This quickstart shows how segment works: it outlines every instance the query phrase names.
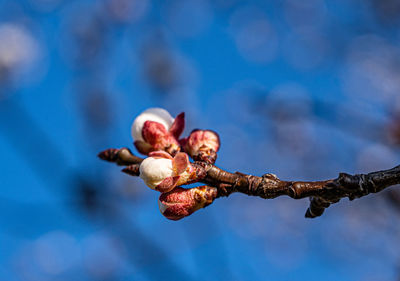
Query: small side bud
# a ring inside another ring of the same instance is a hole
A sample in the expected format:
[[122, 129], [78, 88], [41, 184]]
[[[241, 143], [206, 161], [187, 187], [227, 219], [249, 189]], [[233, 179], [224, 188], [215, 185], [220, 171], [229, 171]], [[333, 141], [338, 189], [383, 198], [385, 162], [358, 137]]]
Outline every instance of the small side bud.
[[202, 186], [193, 188], [186, 189], [179, 187], [174, 188], [172, 191], [166, 193], [162, 193], [159, 198], [159, 208], [161, 213], [167, 218], [171, 220], [179, 220], [194, 213], [194, 212], [211, 204], [217, 195], [217, 189], [213, 187], [207, 186]]
[[106, 161], [118, 163], [116, 164], [120, 165], [126, 165], [137, 164], [141, 162], [143, 158], [140, 158], [132, 154], [132, 152], [127, 148], [116, 149], [112, 148], [113, 149], [108, 149], [101, 152], [98, 155], [99, 158]]
[[209, 130], [195, 130], [191, 132], [190, 136], [185, 139], [181, 140], [181, 143], [185, 151], [196, 161], [202, 161], [213, 164], [216, 160], [218, 151], [220, 146], [220, 140], [218, 135], [216, 132]]
[[103, 151], [98, 154], [98, 157], [103, 160], [111, 162], [116, 162], [118, 158], [119, 149], [116, 149], [112, 148]]
[[139, 171], [139, 166], [140, 168], [139, 164], [132, 164], [134, 165], [130, 165], [121, 170], [123, 172], [129, 175], [134, 176], [139, 176], [140, 172]]

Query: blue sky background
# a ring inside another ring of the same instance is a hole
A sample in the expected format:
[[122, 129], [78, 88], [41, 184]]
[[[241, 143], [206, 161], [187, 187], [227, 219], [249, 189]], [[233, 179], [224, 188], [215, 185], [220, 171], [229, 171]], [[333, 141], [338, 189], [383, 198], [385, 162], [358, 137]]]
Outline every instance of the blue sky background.
[[173, 116], [185, 110], [187, 119], [186, 135], [194, 128], [213, 129], [220, 134], [222, 144], [217, 164], [228, 170], [256, 174], [273, 173], [287, 180], [316, 180], [336, 177], [339, 172], [356, 173], [391, 168], [399, 163], [400, 123], [400, 5], [394, 0], [283, 1], [129, 0], [74, 1], [52, 0], [0, 0], [0, 276], [2, 280], [324, 280], [399, 280], [399, 194], [394, 190], [351, 202], [345, 200], [329, 208], [321, 218], [310, 220], [303, 218], [309, 201], [284, 198], [265, 200], [237, 194], [215, 201], [213, 205], [178, 222], [168, 221], [159, 213], [157, 204], [158, 194], [146, 187], [140, 180], [121, 173], [119, 167], [100, 161], [96, 154], [109, 147], [133, 147], [129, 128], [136, 115], [150, 107], [165, 107]]

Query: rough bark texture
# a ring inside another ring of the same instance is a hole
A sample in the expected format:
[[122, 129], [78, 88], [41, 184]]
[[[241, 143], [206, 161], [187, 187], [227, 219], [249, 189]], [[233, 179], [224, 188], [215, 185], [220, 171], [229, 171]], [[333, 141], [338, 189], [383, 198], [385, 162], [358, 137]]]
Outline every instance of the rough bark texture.
[[[317, 217], [323, 214], [324, 210], [332, 204], [339, 202], [341, 198], [347, 197], [351, 200], [373, 193], [379, 192], [388, 187], [400, 183], [400, 165], [391, 169], [364, 174], [351, 175], [344, 173], [340, 173], [338, 178], [322, 181], [309, 182], [303, 181], [287, 181], [281, 180], [273, 174], [266, 174], [260, 177], [251, 175], [243, 174], [239, 172], [231, 173], [223, 170], [212, 164], [204, 162], [194, 162], [193, 164], [196, 168], [196, 172], [198, 176], [198, 181], [217, 188], [218, 192], [217, 197], [226, 197], [233, 193], [237, 192], [266, 199], [271, 199], [279, 196], [286, 195], [295, 199], [310, 198], [310, 205], [305, 215], [306, 217], [311, 218]], [[139, 168], [142, 158], [134, 156], [128, 148], [123, 148], [119, 149], [109, 149], [102, 152], [98, 155], [101, 159], [126, 166], [128, 166], [121, 171], [134, 176], [139, 176]]]

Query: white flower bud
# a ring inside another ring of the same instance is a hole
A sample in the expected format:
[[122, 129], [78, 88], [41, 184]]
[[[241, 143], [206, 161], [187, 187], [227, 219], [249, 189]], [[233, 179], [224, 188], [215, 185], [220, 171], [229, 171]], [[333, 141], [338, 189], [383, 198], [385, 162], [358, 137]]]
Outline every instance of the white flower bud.
[[143, 126], [146, 121], [152, 121], [157, 122], [161, 124], [165, 127], [166, 131], [168, 131], [172, 125], [174, 121], [174, 119], [165, 109], [159, 108], [150, 108], [141, 113], [134, 121], [131, 128], [131, 132], [132, 136], [135, 141], [144, 141], [142, 133]]
[[195, 182], [197, 179], [196, 169], [190, 164], [188, 155], [186, 153], [180, 152], [173, 157], [165, 151], [155, 151], [149, 153], [149, 157], [143, 160], [139, 168], [139, 172], [140, 176], [149, 187], [160, 192], [166, 192], [171, 191], [174, 187]]
[[153, 189], [154, 189], [164, 180], [169, 177], [172, 177], [174, 173], [173, 168], [173, 164], [171, 159], [161, 158], [157, 158], [149, 157], [144, 159], [140, 165], [139, 172], [140, 170], [140, 176], [146, 184], [148, 186]]

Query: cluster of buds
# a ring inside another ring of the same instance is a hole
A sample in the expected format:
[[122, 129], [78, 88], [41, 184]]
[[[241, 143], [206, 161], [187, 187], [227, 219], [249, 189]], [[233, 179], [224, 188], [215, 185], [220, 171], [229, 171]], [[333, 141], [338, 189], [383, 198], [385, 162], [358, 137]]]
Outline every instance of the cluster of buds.
[[141, 162], [139, 169], [139, 175], [148, 187], [162, 193], [159, 199], [160, 212], [169, 219], [176, 220], [183, 218], [208, 205], [217, 197], [217, 189], [212, 187], [205, 186], [185, 189], [180, 186], [197, 182], [204, 176], [189, 160], [189, 156], [194, 160], [213, 164], [217, 158], [220, 142], [218, 134], [209, 130], [194, 130], [187, 138], [179, 139], [184, 129], [185, 124], [184, 117], [184, 113], [179, 114], [175, 119], [165, 110], [160, 108], [152, 108], [145, 111], [134, 120], [131, 130], [135, 146], [140, 153], [149, 156]]

